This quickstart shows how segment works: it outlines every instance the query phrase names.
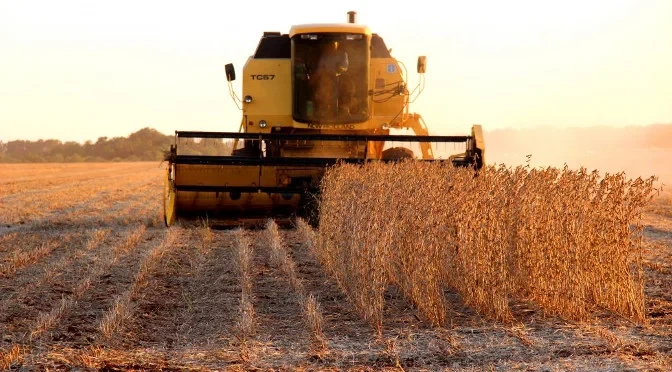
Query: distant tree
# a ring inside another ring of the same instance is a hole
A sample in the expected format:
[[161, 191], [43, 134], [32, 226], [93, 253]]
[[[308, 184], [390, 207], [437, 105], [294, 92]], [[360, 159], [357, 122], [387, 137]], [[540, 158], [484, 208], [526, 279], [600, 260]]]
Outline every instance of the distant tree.
[[86, 159], [83, 156], [77, 153], [73, 153], [75, 154], [70, 155], [65, 158], [67, 162], [82, 162]]
[[20, 140], [5, 142], [0, 142], [0, 162], [74, 162], [89, 161], [93, 162], [110, 161], [161, 161], [163, 151], [168, 149], [173, 140], [172, 136], [165, 135], [151, 128], [144, 128], [126, 137], [99, 137], [95, 143], [89, 140], [82, 144], [72, 141], [62, 142], [54, 139], [31, 141]]

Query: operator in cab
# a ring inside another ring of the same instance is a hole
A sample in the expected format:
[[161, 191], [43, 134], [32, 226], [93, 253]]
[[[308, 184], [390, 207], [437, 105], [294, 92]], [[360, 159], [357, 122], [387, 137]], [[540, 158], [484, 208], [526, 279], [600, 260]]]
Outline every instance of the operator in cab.
[[369, 42], [364, 34], [333, 33], [306, 33], [292, 36], [293, 102], [293, 118], [298, 122], [320, 124], [340, 124], [361, 123], [369, 119], [368, 98], [368, 76], [369, 63], [368, 54]]
[[349, 116], [355, 111], [355, 85], [353, 80], [348, 71], [350, 60], [347, 51], [342, 50], [338, 40], [334, 40], [325, 49], [321, 56], [315, 71], [313, 82], [313, 87], [315, 94], [316, 115], [323, 118]]

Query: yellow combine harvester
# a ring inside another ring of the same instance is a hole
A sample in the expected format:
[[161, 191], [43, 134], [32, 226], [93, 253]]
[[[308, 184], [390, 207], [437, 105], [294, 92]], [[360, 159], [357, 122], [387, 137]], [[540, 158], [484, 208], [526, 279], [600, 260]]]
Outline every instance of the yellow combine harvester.
[[[242, 120], [239, 132], [210, 132], [176, 131], [174, 144], [166, 155], [168, 166], [165, 178], [164, 203], [164, 217], [166, 225], [171, 226], [178, 217], [195, 216], [233, 220], [255, 217], [291, 216], [310, 212], [322, 177], [327, 167], [338, 162], [362, 163], [370, 161], [392, 161], [411, 157], [425, 161], [449, 161], [458, 166], [467, 166], [479, 169], [484, 165], [484, 142], [480, 125], [473, 125], [469, 135], [451, 136], [430, 136], [421, 115], [409, 112], [409, 104], [424, 86], [425, 56], [418, 57], [417, 65], [420, 81], [415, 89], [409, 91], [404, 72], [404, 65], [392, 57], [382, 38], [366, 26], [355, 22], [355, 12], [348, 12], [347, 23], [294, 25], [287, 34], [266, 31], [243, 68], [241, 100], [234, 92], [231, 83], [236, 77], [233, 65], [227, 63], [225, 70], [231, 95], [242, 110]], [[444, 158], [436, 155], [438, 143], [451, 143], [460, 150]], [[204, 153], [193, 150], [197, 145], [214, 142], [227, 153]], [[413, 135], [390, 134], [395, 129], [413, 130]]]

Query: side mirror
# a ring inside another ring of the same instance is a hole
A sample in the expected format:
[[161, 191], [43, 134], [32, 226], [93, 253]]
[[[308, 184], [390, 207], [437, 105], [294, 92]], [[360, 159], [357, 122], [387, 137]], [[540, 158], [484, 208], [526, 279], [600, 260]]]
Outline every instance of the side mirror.
[[421, 74], [426, 72], [426, 56], [420, 56], [418, 57], [417, 66], [417, 72]]
[[227, 81], [231, 82], [231, 81], [235, 80], [235, 70], [233, 64], [230, 63], [225, 65], [225, 71], [227, 79]]

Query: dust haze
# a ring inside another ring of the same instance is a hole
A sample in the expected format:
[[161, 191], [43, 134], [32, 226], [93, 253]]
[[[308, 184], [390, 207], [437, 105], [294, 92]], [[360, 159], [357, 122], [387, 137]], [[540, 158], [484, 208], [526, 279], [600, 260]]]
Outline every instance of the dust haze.
[[602, 174], [624, 172], [628, 178], [647, 178], [654, 176], [658, 178], [657, 184], [668, 190], [672, 184], [672, 124], [658, 124], [654, 125], [625, 127], [553, 128], [499, 129], [485, 132], [486, 152], [486, 161], [490, 164], [505, 164], [509, 166], [524, 165], [528, 163], [533, 167], [544, 167], [549, 166], [562, 167], [566, 164], [569, 168], [576, 169], [584, 167], [591, 171], [596, 169]]

